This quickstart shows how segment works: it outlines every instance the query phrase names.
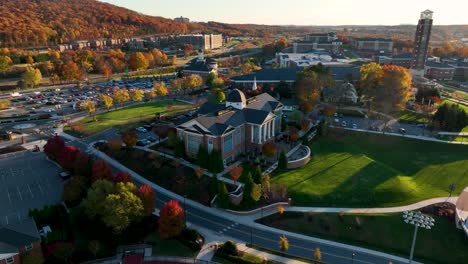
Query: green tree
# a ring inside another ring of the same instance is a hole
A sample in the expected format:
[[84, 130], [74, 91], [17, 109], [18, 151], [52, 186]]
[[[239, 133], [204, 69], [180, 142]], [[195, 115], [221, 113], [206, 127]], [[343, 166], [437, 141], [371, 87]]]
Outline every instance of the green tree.
[[24, 83], [29, 87], [34, 88], [34, 86], [38, 85], [42, 79], [42, 75], [39, 69], [36, 69], [31, 67], [27, 67], [25, 72], [22, 74], [21, 78]]
[[103, 203], [103, 210], [101, 213], [101, 219], [108, 227], [112, 228], [115, 233], [119, 234], [129, 226], [131, 222], [141, 219], [144, 214], [144, 209], [142, 201], [135, 193], [137, 189], [133, 183], [129, 182], [120, 182], [116, 184], [116, 192], [107, 195]]
[[218, 102], [224, 102], [226, 98], [225, 93], [223, 91], [219, 91], [221, 92], [218, 92], [216, 98]]
[[217, 199], [217, 206], [220, 208], [225, 208], [223, 209], [229, 208], [229, 195], [225, 183], [220, 181], [219, 184], [219, 189]]
[[257, 165], [253, 174], [253, 179], [255, 183], [260, 184], [261, 182], [262, 174], [262, 170], [260, 165]]
[[93, 240], [89, 242], [88, 247], [89, 250], [93, 255], [95, 258], [100, 251], [101, 249], [101, 243], [97, 240]]
[[207, 150], [201, 145], [200, 144], [197, 154], [197, 164], [203, 168], [208, 168], [209, 162], [209, 154]]
[[260, 199], [261, 195], [261, 187], [254, 182], [250, 173], [251, 172], [249, 172], [246, 177], [244, 187], [244, 193], [242, 202], [245, 206], [249, 207], [255, 205], [256, 202]]
[[89, 218], [94, 218], [100, 215], [104, 210], [104, 201], [108, 195], [114, 193], [116, 188], [114, 183], [107, 180], [103, 180], [99, 179], [94, 182], [91, 187], [88, 191], [87, 197], [82, 201], [81, 206], [83, 207], [86, 214]]
[[280, 238], [279, 245], [279, 249], [284, 252], [287, 251], [288, 251], [289, 247], [289, 242], [286, 236], [284, 235], [283, 234]]
[[285, 81], [282, 81], [276, 86], [275, 91], [279, 94], [280, 98], [291, 98], [291, 90], [289, 86]]
[[65, 203], [70, 207], [72, 207], [79, 204], [84, 197], [86, 196], [86, 191], [88, 186], [88, 180], [83, 176], [76, 176], [75, 174], [75, 176], [64, 184], [64, 186], [62, 194], [62, 198]]
[[67, 263], [69, 258], [72, 256], [74, 250], [74, 246], [72, 244], [68, 243], [65, 243], [61, 245], [53, 251], [53, 256], [64, 263]]
[[283, 170], [287, 168], [287, 163], [288, 163], [286, 154], [284, 149], [282, 149], [278, 162], [278, 168], [281, 170]]
[[5, 56], [3, 55], [1, 56], [0, 57], [0, 74], [4, 74], [10, 71], [13, 64], [13, 62], [9, 56]]
[[220, 152], [217, 150], [212, 150], [211, 154], [209, 156], [209, 171], [215, 173], [219, 173], [223, 171], [224, 170], [224, 166], [222, 158]]

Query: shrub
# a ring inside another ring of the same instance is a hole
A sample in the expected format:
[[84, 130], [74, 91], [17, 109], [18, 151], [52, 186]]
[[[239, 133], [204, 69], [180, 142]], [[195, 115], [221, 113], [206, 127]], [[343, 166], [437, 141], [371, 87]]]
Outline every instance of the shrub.
[[221, 253], [230, 256], [238, 256], [239, 253], [237, 247], [236, 243], [230, 240], [227, 241], [221, 245], [221, 247], [217, 250]]

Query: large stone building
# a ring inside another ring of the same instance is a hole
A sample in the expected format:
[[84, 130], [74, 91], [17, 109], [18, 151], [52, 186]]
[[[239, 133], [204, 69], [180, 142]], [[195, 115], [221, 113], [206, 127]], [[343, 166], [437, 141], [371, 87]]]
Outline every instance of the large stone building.
[[227, 95], [226, 104], [205, 103], [199, 110], [197, 118], [177, 126], [177, 136], [184, 141], [187, 155], [193, 157], [197, 154], [199, 147], [202, 146], [210, 152], [216, 150], [221, 153], [224, 164], [228, 164], [236, 160], [238, 156], [244, 153], [259, 153], [265, 143], [273, 141], [276, 135], [280, 133], [283, 105], [267, 93], [264, 93], [247, 99], [242, 91], [235, 89]]
[[392, 52], [393, 50], [393, 42], [391, 39], [377, 38], [354, 38], [352, 41], [352, 46], [356, 49], [362, 51], [384, 52]]
[[176, 39], [179, 44], [191, 44], [194, 48], [199, 49], [208, 50], [220, 48], [223, 44], [223, 36], [220, 34], [189, 34], [187, 35], [178, 35], [177, 34]]
[[426, 65], [426, 61], [429, 48], [429, 42], [432, 28], [433, 18], [432, 20], [433, 12], [429, 10], [426, 10], [421, 13], [418, 23], [415, 35], [413, 58], [411, 68], [413, 75], [417, 75], [421, 76], [424, 71]]
[[441, 81], [445, 81], [452, 80], [455, 72], [455, 67], [452, 66], [444, 63], [437, 62], [431, 61], [426, 62], [425, 73], [424, 75], [426, 78]]
[[190, 21], [190, 19], [182, 16], [176, 18], [174, 18], [174, 21], [181, 22], [189, 23]]
[[342, 43], [337, 37], [336, 33], [331, 32], [329, 33], [323, 33], [309, 34], [305, 36], [304, 41], [301, 41], [293, 43], [292, 50], [293, 53], [303, 53], [310, 52], [316, 50], [324, 50], [333, 54], [341, 54], [342, 50]]

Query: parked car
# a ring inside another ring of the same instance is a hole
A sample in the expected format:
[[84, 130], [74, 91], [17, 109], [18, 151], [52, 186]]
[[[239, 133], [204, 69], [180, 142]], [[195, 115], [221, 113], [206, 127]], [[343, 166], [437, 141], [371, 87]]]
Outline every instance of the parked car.
[[151, 142], [152, 143], [156, 142], [158, 140], [156, 138], [152, 136], [149, 136], [145, 139]]
[[347, 122], [346, 121], [342, 121], [341, 124], [342, 127], [346, 127], [347, 126]]
[[66, 180], [70, 178], [70, 176], [71, 176], [69, 172], [63, 171], [59, 173], [59, 175], [62, 180]]
[[353, 123], [352, 126], [353, 129], [357, 129], [357, 124]]
[[403, 135], [406, 134], [406, 130], [404, 128], [400, 128], [398, 131], [399, 133]]
[[138, 140], [136, 145], [139, 146], [145, 146], [150, 144], [151, 143], [150, 141], [146, 139], [141, 139], [143, 140]]
[[142, 127], [138, 127], [137, 126], [136, 131], [144, 133], [144, 132], [148, 132], [148, 130], [146, 128]]

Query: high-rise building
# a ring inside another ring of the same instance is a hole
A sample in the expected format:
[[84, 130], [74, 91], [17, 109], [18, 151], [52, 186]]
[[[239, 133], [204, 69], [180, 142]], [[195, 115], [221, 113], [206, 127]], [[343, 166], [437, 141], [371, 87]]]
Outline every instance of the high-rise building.
[[414, 73], [424, 73], [424, 69], [426, 64], [426, 60], [428, 51], [430, 36], [433, 22], [432, 15], [433, 17], [433, 12], [429, 10], [424, 10], [421, 14], [417, 27], [415, 35], [413, 58], [412, 60], [411, 67]]

